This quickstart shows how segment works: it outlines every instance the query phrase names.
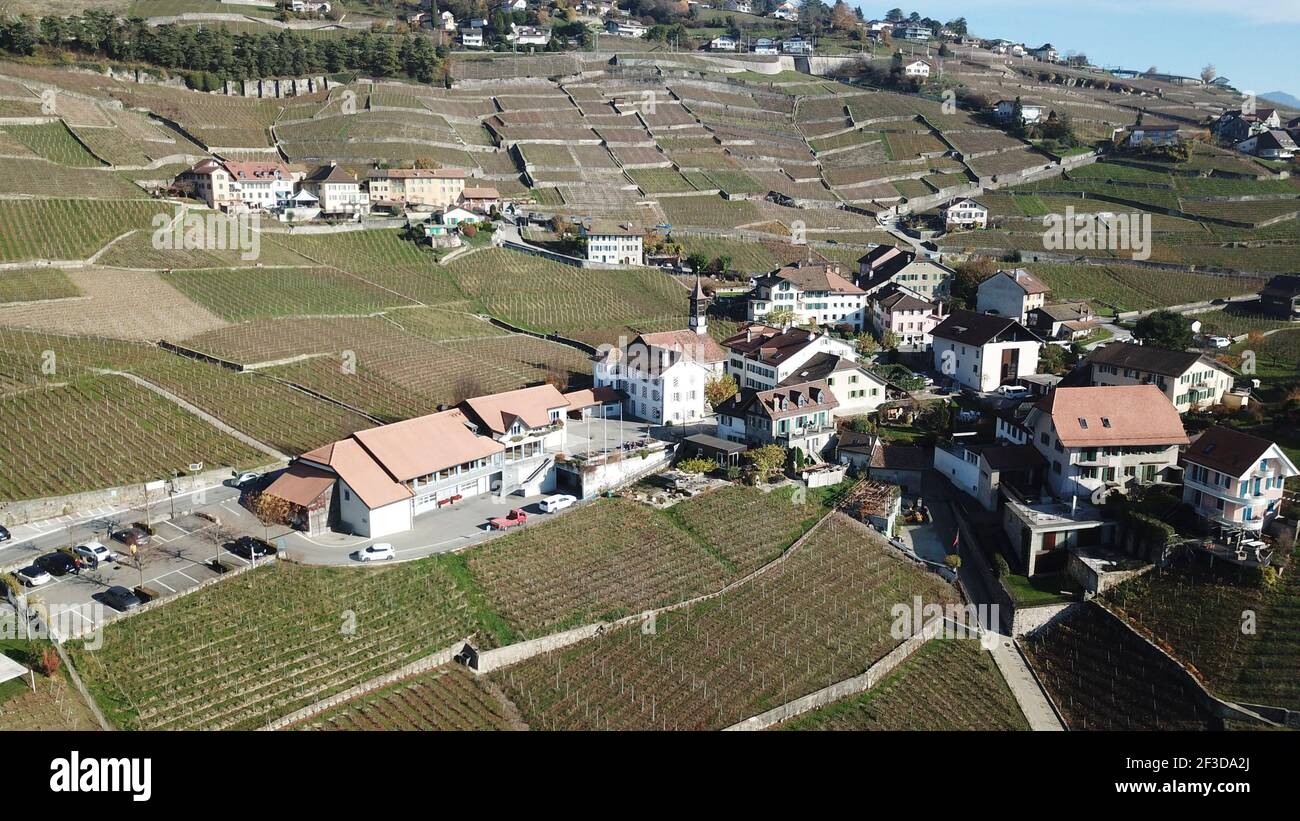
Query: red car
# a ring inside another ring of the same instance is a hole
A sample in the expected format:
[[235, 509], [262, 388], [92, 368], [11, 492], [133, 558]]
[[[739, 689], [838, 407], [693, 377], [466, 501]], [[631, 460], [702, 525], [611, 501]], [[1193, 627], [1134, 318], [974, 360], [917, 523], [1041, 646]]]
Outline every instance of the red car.
[[516, 508], [511, 510], [507, 516], [494, 518], [489, 521], [489, 526], [493, 529], [501, 530], [515, 526], [522, 525], [526, 522], [528, 517], [526, 513], [521, 509]]

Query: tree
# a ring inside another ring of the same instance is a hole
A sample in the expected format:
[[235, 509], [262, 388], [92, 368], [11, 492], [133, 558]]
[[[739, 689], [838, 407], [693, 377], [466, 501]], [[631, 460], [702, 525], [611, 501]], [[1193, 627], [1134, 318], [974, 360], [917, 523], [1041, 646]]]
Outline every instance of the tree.
[[841, 31], [851, 31], [857, 28], [856, 20], [848, 4], [843, 0], [836, 0], [831, 12], [831, 27], [836, 30]]
[[291, 525], [298, 506], [287, 500], [269, 493], [261, 492], [251, 496], [248, 502], [248, 507], [266, 528], [275, 525]]
[[1200, 77], [1204, 83], [1208, 84], [1218, 76], [1217, 68], [1211, 63], [1204, 66], [1200, 72]]
[[886, 330], [882, 336], [881, 343], [881, 348], [888, 350], [895, 350], [901, 344], [901, 340], [897, 333], [891, 330]]
[[1174, 351], [1183, 351], [1193, 344], [1193, 333], [1191, 329], [1191, 322], [1186, 316], [1167, 310], [1160, 310], [1147, 315], [1138, 320], [1134, 329], [1134, 336], [1145, 344]]
[[738, 387], [736, 380], [731, 374], [723, 374], [707, 381], [704, 389], [706, 401], [715, 408], [737, 393]]
[[973, 310], [976, 304], [978, 286], [983, 281], [994, 274], [997, 269], [996, 262], [992, 258], [981, 256], [974, 256], [955, 265], [956, 276], [949, 290], [954, 302], [965, 308]]
[[766, 313], [763, 317], [763, 321], [768, 324], [779, 327], [793, 322], [795, 315], [793, 309], [786, 307], [774, 308]]
[[885, 20], [889, 22], [901, 22], [904, 18], [904, 12], [899, 8], [893, 8], [886, 13]]
[[960, 17], [948, 22], [945, 26], [959, 36], [965, 36], [968, 32], [968, 25], [965, 17]]
[[749, 474], [752, 483], [756, 484], [766, 480], [777, 471], [781, 469], [786, 462], [786, 451], [777, 444], [767, 444], [747, 451], [745, 457], [749, 463]]
[[856, 349], [859, 354], [865, 356], [869, 356], [878, 352], [881, 350], [881, 345], [873, 336], [868, 333], [862, 333], [857, 336], [855, 340]]
[[1045, 374], [1059, 374], [1064, 372], [1066, 368], [1065, 353], [1061, 346], [1053, 344], [1046, 344], [1041, 347], [1037, 372]]
[[698, 252], [692, 252], [686, 258], [686, 264], [692, 272], [701, 272], [709, 265], [709, 259], [705, 254]]

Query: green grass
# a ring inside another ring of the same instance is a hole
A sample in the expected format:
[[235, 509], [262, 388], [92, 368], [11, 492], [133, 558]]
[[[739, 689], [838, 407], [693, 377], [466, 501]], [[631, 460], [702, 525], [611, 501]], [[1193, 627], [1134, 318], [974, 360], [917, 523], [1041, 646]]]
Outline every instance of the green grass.
[[1044, 605], [1064, 603], [1073, 600], [1067, 595], [1072, 583], [1064, 573], [1054, 574], [1041, 574], [1031, 577], [1012, 573], [1001, 576], [1002, 583], [1017, 607], [1032, 607]]
[[21, 142], [38, 155], [61, 165], [77, 167], [97, 167], [104, 164], [85, 149], [76, 139], [61, 120], [57, 122], [32, 125], [4, 125], [3, 130]]
[[49, 268], [0, 270], [0, 304], [75, 297], [81, 293], [62, 270]]

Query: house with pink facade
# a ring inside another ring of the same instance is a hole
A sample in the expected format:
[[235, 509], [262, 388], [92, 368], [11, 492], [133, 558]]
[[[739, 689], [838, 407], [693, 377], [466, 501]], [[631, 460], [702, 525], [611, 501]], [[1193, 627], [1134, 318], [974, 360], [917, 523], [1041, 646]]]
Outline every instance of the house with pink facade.
[[943, 320], [941, 304], [928, 301], [906, 287], [892, 283], [870, 295], [871, 320], [876, 334], [883, 339], [886, 332], [893, 332], [897, 337], [901, 348], [919, 351], [928, 350], [932, 344], [931, 331]]
[[1214, 529], [1260, 531], [1267, 522], [1279, 514], [1285, 479], [1297, 475], [1297, 468], [1277, 444], [1265, 439], [1225, 427], [1210, 427], [1192, 441], [1184, 456], [1184, 482], [1183, 501]]

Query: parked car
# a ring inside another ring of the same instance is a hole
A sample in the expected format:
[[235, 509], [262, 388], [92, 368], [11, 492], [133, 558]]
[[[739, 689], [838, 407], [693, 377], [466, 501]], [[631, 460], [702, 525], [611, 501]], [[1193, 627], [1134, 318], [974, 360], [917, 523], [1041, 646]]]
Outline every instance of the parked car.
[[1016, 385], [1002, 385], [997, 388], [997, 392], [1006, 398], [1019, 399], [1027, 398], [1029, 395], [1029, 391], [1027, 387]]
[[577, 502], [576, 497], [566, 494], [557, 494], [545, 498], [539, 502], [539, 506], [542, 511], [546, 513], [554, 513], [572, 506]]
[[392, 544], [386, 543], [376, 543], [355, 551], [351, 555], [354, 560], [365, 562], [368, 561], [389, 560], [395, 558], [395, 550]]
[[260, 478], [260, 474], [253, 472], [245, 472], [237, 477], [234, 484], [238, 487], [242, 487], [255, 481]]
[[40, 567], [35, 565], [31, 565], [15, 571], [15, 577], [21, 582], [30, 587], [35, 587], [43, 585], [52, 581], [52, 577], [45, 570]]
[[97, 541], [93, 541], [76, 546], [73, 551], [90, 567], [96, 567], [100, 564], [116, 561], [116, 555], [101, 543]]
[[1210, 336], [1207, 341], [1210, 347], [1217, 348], [1227, 348], [1232, 345], [1232, 341], [1230, 338], [1221, 336]]
[[522, 525], [527, 522], [528, 516], [524, 510], [516, 508], [511, 510], [507, 516], [503, 517], [497, 517], [490, 519], [489, 526], [491, 529], [502, 530], [512, 527]]
[[236, 555], [250, 560], [267, 556], [276, 553], [276, 548], [261, 539], [249, 536], [239, 536], [228, 550]]
[[101, 595], [104, 603], [119, 611], [127, 611], [140, 606], [143, 602], [132, 590], [122, 586], [112, 586]]
[[9, 541], [12, 537], [10, 531], [6, 528], [0, 524], [0, 542]]
[[60, 551], [39, 557], [34, 563], [52, 576], [60, 577], [65, 575], [78, 573], [80, 568], [77, 560]]
[[137, 527], [130, 527], [116, 532], [113, 536], [114, 539], [128, 546], [147, 547], [151, 541], [151, 537], [149, 533], [141, 528]]

